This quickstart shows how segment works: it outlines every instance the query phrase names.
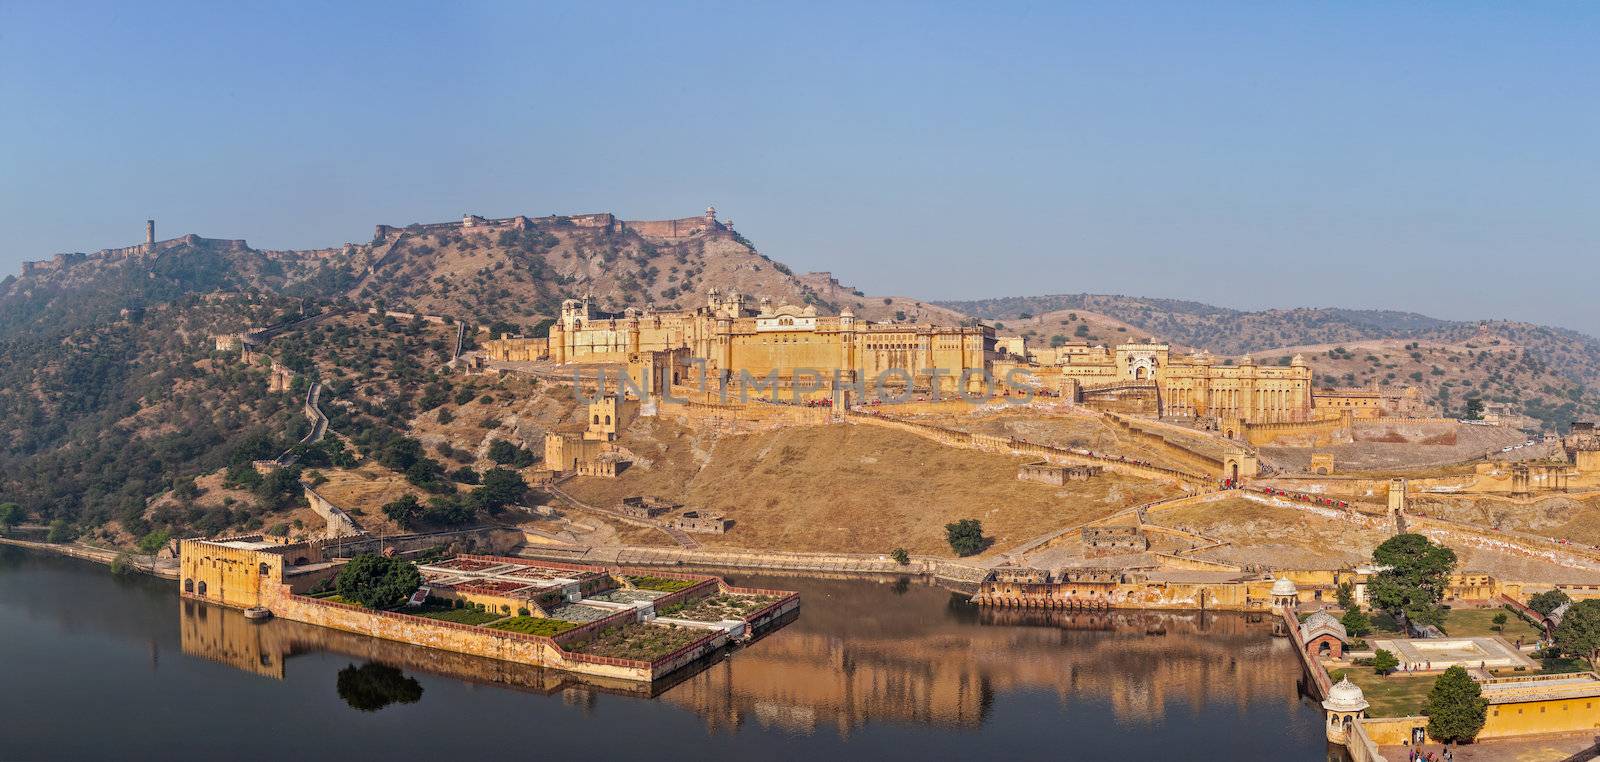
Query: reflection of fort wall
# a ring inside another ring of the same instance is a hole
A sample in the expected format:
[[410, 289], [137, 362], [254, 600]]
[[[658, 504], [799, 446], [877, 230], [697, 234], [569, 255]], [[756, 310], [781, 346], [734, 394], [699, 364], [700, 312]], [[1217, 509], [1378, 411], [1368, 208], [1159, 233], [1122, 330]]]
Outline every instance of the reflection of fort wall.
[[283, 665], [284, 648], [269, 629], [245, 619], [241, 612], [183, 600], [180, 605], [180, 628], [181, 646], [184, 653], [212, 660], [246, 672], [281, 680], [285, 677]]
[[285, 677], [287, 658], [302, 653], [325, 652], [339, 653], [355, 659], [480, 683], [501, 685], [525, 691], [549, 693], [571, 686], [582, 685], [610, 692], [647, 696], [667, 686], [659, 682], [654, 686], [626, 680], [614, 680], [400, 643], [283, 619], [252, 623], [236, 610], [186, 600], [181, 603], [181, 645], [184, 653], [222, 663], [244, 671], [280, 679]]
[[1050, 689], [1057, 694], [1065, 712], [1074, 701], [1103, 699], [1120, 721], [1154, 721], [1175, 701], [1196, 710], [1227, 701], [1241, 710], [1252, 702], [1279, 700], [1293, 704], [1300, 663], [1288, 657], [1287, 641], [1268, 637], [1270, 623], [1250, 623], [1245, 616], [1208, 614], [1028, 612], [997, 610], [983, 612], [983, 628], [919, 620], [919, 634], [891, 638], [810, 632], [807, 620], [746, 650], [735, 663], [722, 664], [693, 677], [662, 697], [701, 713], [712, 728], [736, 728], [746, 722], [805, 731], [832, 724], [842, 735], [873, 721], [972, 727], [984, 722], [993, 694], [1012, 691]]
[[994, 696], [1018, 691], [1054, 691], [1064, 714], [1083, 702], [1104, 704], [1120, 722], [1149, 723], [1179, 705], [1194, 711], [1231, 704], [1242, 712], [1251, 702], [1295, 702], [1300, 668], [1285, 639], [1269, 637], [1271, 621], [1235, 613], [984, 609], [965, 603], [965, 597], [921, 585], [876, 589], [861, 582], [814, 580], [803, 587], [814, 605], [792, 623], [744, 647], [735, 659], [713, 659], [681, 672], [682, 682], [646, 686], [413, 646], [281, 619], [251, 624], [236, 611], [185, 600], [182, 606], [183, 651], [257, 674], [283, 679], [289, 655], [322, 650], [407, 669], [546, 694], [576, 685], [643, 696], [652, 695], [699, 713], [712, 730], [735, 730], [747, 724], [804, 733], [831, 728], [843, 736], [874, 722], [976, 729], [988, 719]]

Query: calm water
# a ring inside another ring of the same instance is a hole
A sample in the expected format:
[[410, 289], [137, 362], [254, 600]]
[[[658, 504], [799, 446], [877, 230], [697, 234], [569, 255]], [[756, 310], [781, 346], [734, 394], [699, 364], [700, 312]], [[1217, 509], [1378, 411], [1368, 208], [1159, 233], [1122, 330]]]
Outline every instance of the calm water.
[[789, 626], [673, 684], [636, 696], [627, 684], [585, 684], [558, 673], [391, 644], [290, 622], [249, 623], [233, 611], [178, 601], [173, 584], [141, 576], [114, 577], [97, 565], [0, 546], [0, 759], [77, 758], [449, 758], [592, 754], [602, 758], [883, 759], [1023, 758], [1138, 760], [1328, 760], [1319, 709], [1298, 694], [1299, 666], [1286, 641], [1269, 637], [1270, 624], [1227, 615], [992, 617], [945, 590], [925, 585], [734, 575], [742, 583], [801, 590], [803, 611]]

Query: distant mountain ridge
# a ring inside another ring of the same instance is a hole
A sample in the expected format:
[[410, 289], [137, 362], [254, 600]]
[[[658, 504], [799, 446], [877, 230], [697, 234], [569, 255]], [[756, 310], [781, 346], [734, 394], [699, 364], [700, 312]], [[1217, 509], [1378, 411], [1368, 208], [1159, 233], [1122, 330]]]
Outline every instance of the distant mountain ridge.
[[1579, 341], [1600, 343], [1600, 339], [1573, 330], [1514, 321], [1451, 321], [1412, 312], [1319, 307], [1249, 311], [1226, 308], [1193, 301], [1084, 293], [1025, 297], [936, 301], [937, 305], [990, 321], [1068, 309], [1080, 309], [1099, 313], [1136, 325], [1172, 341], [1227, 354], [1260, 351], [1285, 346], [1371, 339], [1416, 338], [1460, 339], [1479, 331], [1482, 326], [1523, 326], [1541, 329]]

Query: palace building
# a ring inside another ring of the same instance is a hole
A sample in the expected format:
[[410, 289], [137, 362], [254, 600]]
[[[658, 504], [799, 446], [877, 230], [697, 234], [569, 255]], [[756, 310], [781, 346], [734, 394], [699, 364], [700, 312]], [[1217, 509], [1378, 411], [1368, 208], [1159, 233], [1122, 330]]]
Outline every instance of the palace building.
[[[660, 311], [629, 308], [620, 313], [598, 312], [589, 299], [564, 301], [560, 319], [551, 326], [548, 338], [504, 338], [488, 342], [485, 350], [490, 360], [527, 361], [546, 358], [556, 363], [626, 364], [674, 368], [675, 383], [692, 383], [683, 376], [692, 361], [702, 362], [708, 379], [737, 379], [744, 373], [762, 380], [775, 373], [780, 383], [830, 383], [836, 369], [844, 382], [872, 382], [882, 377], [886, 385], [926, 387], [937, 376], [942, 389], [954, 390], [963, 372], [976, 373], [985, 370], [996, 355], [992, 326], [952, 327], [927, 324], [884, 324], [858, 319], [848, 307], [836, 316], [820, 315], [814, 306], [776, 305], [764, 298], [753, 309], [745, 296], [711, 290], [704, 306], [691, 309]], [[807, 370], [826, 375], [816, 380], [795, 378]]]
[[1259, 366], [1248, 354], [1236, 365], [1220, 361], [1205, 352], [1176, 356], [1169, 344], [1149, 341], [1120, 344], [1114, 347], [1070, 344], [1057, 350], [1054, 365], [1035, 370], [1041, 377], [1058, 376], [1064, 390], [1086, 404], [1122, 412], [1189, 418], [1237, 419], [1257, 423], [1295, 422], [1313, 419], [1313, 373], [1303, 357], [1296, 355], [1288, 366]]
[[1415, 407], [1386, 389], [1316, 390], [1312, 368], [1300, 354], [1283, 364], [1260, 365], [1248, 354], [1236, 362], [1205, 353], [1175, 354], [1169, 344], [1150, 340], [1101, 347], [1073, 342], [1046, 352], [1031, 351], [1021, 337], [996, 338], [993, 327], [882, 323], [859, 319], [848, 307], [836, 315], [823, 315], [813, 306], [780, 305], [712, 289], [701, 307], [667, 310], [629, 308], [617, 313], [600, 311], [589, 298], [565, 300], [547, 338], [503, 337], [484, 343], [484, 358], [492, 361], [625, 366], [634, 383], [641, 383], [642, 369], [650, 368], [652, 387], [666, 376], [672, 384], [736, 385], [743, 377], [789, 389], [808, 384], [826, 394], [836, 371], [842, 382], [874, 387], [931, 389], [936, 378], [940, 392], [955, 393], [965, 373], [968, 391], [980, 391], [988, 378], [1002, 391], [1019, 379], [1034, 390], [1100, 409], [1142, 415], [1262, 424], [1296, 423], [1343, 415], [1406, 415]]

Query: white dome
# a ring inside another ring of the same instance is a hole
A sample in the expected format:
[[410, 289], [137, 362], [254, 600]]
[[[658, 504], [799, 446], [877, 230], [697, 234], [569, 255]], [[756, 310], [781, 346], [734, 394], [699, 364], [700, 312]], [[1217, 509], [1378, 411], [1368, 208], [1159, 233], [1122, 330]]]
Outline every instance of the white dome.
[[1297, 587], [1291, 579], [1285, 578], [1280, 578], [1275, 581], [1272, 586], [1270, 592], [1274, 596], [1292, 596], [1297, 595]]
[[1360, 687], [1348, 680], [1346, 675], [1340, 682], [1332, 686], [1327, 697], [1322, 703], [1324, 709], [1332, 711], [1340, 711], [1355, 712], [1363, 710], [1369, 706]]

